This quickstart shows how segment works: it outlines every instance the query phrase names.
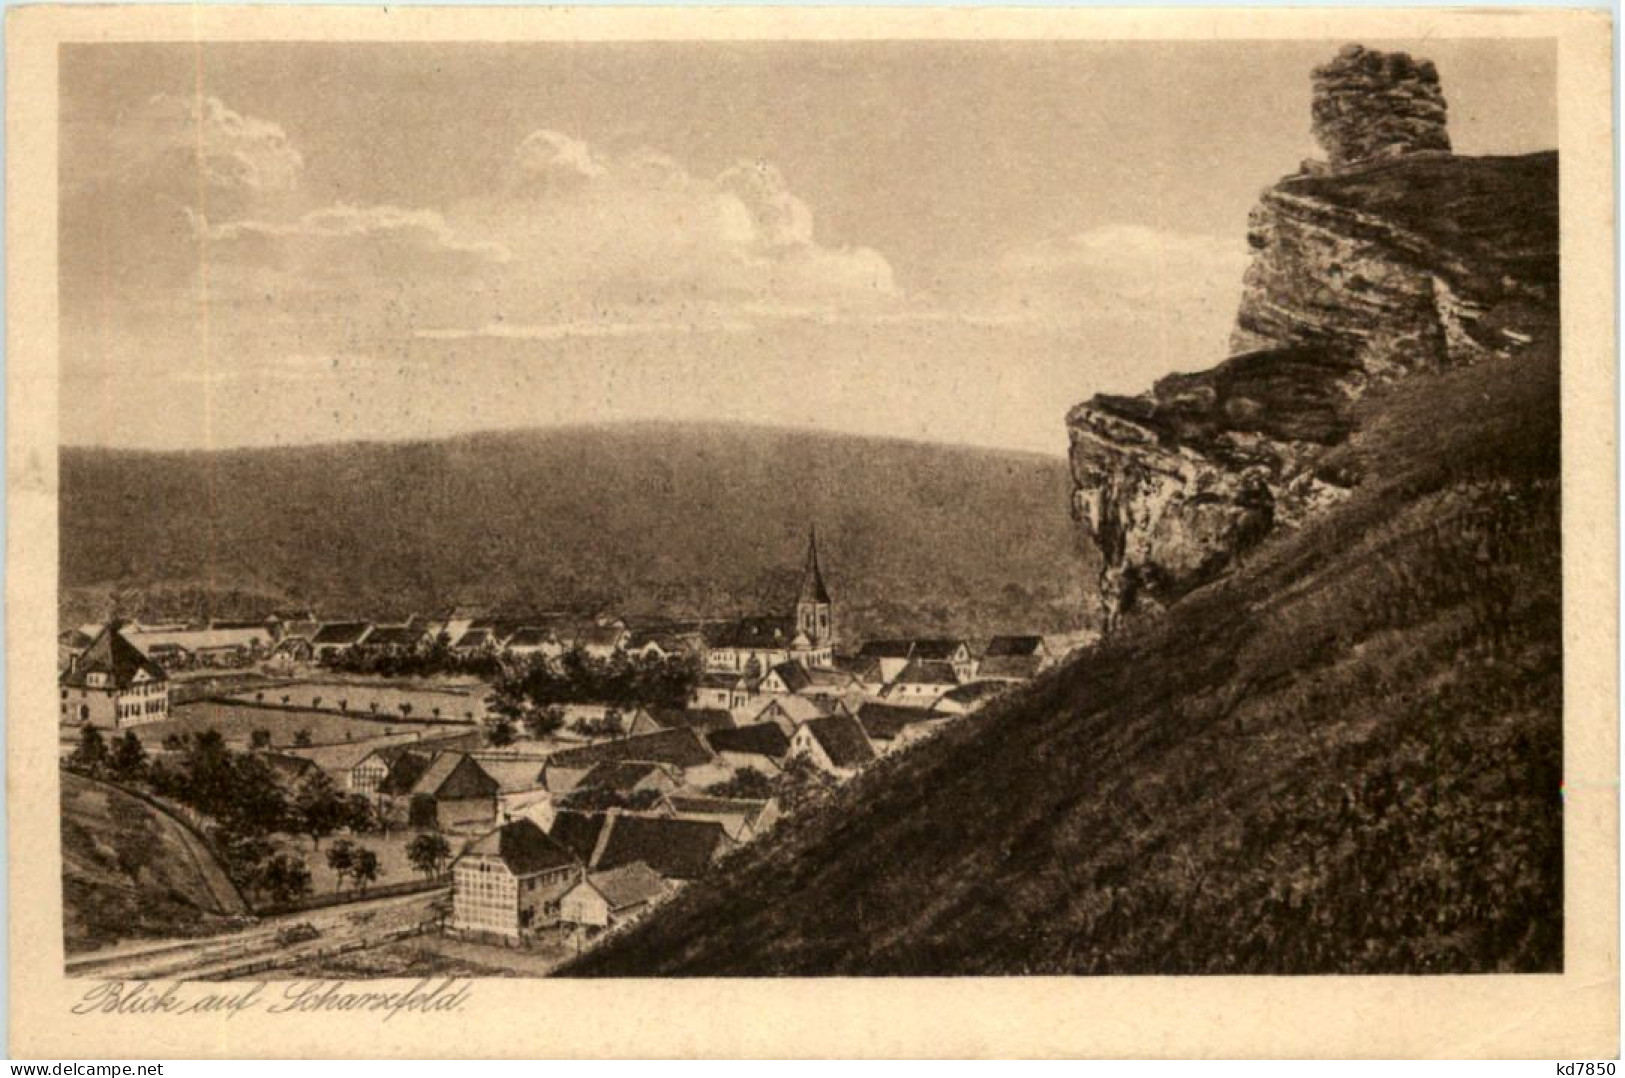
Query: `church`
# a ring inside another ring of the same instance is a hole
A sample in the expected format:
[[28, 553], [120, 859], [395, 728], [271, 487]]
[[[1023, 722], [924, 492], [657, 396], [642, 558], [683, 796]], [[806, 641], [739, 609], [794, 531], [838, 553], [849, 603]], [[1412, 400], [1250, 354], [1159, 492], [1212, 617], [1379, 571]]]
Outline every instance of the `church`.
[[793, 613], [787, 616], [770, 615], [745, 617], [722, 627], [707, 640], [705, 667], [708, 672], [734, 673], [756, 680], [784, 662], [797, 662], [808, 668], [832, 667], [837, 636], [834, 604], [821, 570], [815, 528], [810, 533], [805, 566]]

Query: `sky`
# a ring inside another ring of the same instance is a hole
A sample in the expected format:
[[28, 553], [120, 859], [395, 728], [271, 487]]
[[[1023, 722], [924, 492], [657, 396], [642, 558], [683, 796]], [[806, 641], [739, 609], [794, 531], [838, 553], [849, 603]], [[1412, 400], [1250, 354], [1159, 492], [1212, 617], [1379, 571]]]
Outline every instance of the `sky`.
[[[61, 431], [64, 443], [183, 449], [433, 437], [490, 429], [654, 419], [749, 422], [1063, 454], [1066, 410], [1096, 392], [1138, 392], [1169, 371], [1202, 369], [1223, 360], [1247, 259], [1246, 216], [1262, 190], [1318, 152], [1309, 134], [1309, 72], [1342, 42], [729, 43], [81, 45], [61, 51], [60, 188]], [[1440, 70], [1456, 152], [1530, 153], [1556, 146], [1555, 50], [1549, 41], [1364, 42], [1433, 59]]]

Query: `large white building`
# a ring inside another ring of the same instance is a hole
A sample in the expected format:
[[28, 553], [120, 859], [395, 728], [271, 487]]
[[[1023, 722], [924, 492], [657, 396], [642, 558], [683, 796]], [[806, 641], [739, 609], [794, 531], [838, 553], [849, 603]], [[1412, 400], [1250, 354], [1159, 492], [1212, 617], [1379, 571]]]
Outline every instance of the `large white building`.
[[573, 852], [549, 836], [533, 820], [523, 819], [502, 825], [473, 843], [453, 864], [453, 904], [452, 927], [462, 931], [488, 933], [516, 940], [558, 920], [559, 900], [581, 877], [584, 869]]
[[59, 679], [61, 723], [119, 729], [169, 718], [169, 679], [162, 668], [122, 635], [118, 621], [106, 624], [83, 650], [72, 657]]

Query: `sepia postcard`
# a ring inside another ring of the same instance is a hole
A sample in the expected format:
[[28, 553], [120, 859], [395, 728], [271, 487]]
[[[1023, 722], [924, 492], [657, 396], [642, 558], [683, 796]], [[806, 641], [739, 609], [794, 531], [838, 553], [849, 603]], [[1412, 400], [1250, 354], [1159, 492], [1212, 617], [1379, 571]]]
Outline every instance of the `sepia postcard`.
[[1599, 12], [1515, 10], [532, 9], [38, 6], [8, 15], [7, 711], [12, 1055], [27, 1057], [1617, 1056], [1618, 1014], [1617, 545], [1611, 23]]

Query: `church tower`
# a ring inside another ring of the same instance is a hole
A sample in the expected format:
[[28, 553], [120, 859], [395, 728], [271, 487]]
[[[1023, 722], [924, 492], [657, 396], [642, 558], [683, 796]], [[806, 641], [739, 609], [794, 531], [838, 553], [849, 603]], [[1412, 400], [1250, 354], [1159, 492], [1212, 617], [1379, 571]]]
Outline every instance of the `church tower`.
[[804, 633], [813, 647], [826, 653], [821, 658], [828, 662], [836, 639], [833, 603], [821, 573], [816, 542], [816, 527], [810, 531], [806, 563], [796, 606], [796, 623], [798, 631]]

